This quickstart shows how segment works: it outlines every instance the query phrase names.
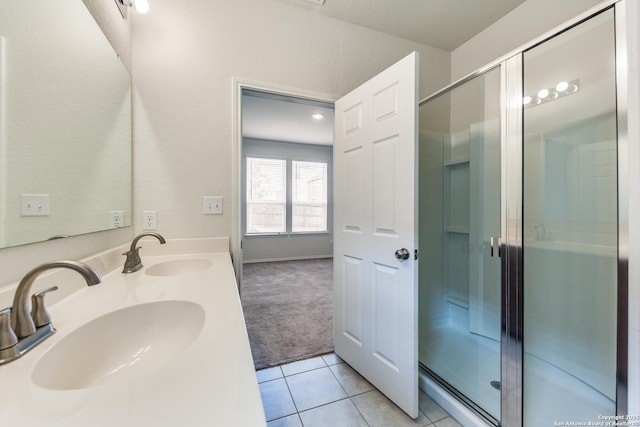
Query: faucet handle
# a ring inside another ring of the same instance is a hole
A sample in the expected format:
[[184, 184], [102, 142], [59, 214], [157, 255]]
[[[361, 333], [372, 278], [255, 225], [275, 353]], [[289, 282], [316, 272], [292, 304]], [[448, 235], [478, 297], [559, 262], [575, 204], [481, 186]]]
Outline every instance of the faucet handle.
[[139, 249], [142, 247], [133, 247], [128, 251], [122, 254], [126, 256], [124, 267], [122, 273], [133, 273], [141, 269], [142, 265], [139, 253]]
[[140, 247], [139, 247], [134, 247], [136, 248], [131, 248], [127, 251], [122, 253], [122, 255], [128, 256], [133, 254], [135, 249], [136, 250], [140, 249]]
[[11, 347], [18, 343], [18, 339], [11, 326], [10, 320], [11, 312], [11, 308], [5, 308], [0, 311], [0, 351]]
[[53, 287], [40, 291], [31, 296], [31, 300], [32, 308], [31, 312], [31, 316], [34, 322], [36, 328], [49, 324], [51, 321], [49, 314], [46, 309], [44, 302], [45, 295], [53, 291], [59, 290], [57, 286], [53, 286]]

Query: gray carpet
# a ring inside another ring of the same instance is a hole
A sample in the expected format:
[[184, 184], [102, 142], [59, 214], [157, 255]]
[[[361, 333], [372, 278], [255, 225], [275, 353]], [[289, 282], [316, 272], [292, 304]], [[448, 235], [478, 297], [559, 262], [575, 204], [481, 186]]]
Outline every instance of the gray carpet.
[[332, 259], [309, 260], [244, 264], [243, 269], [242, 292], [242, 304], [256, 370], [299, 360], [333, 351], [333, 292]]

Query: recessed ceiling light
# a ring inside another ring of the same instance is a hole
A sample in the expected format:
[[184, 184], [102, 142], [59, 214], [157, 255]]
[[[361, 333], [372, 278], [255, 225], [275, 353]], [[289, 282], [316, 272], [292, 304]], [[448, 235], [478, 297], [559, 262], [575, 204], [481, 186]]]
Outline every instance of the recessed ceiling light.
[[323, 114], [319, 113], [316, 113], [312, 114], [312, 117], [316, 120], [320, 120], [324, 117]]
[[314, 4], [320, 5], [324, 5], [325, 1], [326, 0], [305, 0], [307, 1]]

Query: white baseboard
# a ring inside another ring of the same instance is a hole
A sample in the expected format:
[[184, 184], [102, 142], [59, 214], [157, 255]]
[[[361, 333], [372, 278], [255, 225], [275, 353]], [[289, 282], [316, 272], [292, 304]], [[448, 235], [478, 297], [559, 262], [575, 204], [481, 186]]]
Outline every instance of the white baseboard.
[[469, 409], [453, 397], [432, 380], [421, 372], [419, 375], [419, 385], [422, 390], [461, 424], [466, 427], [493, 427], [491, 424], [487, 424]]
[[305, 256], [295, 257], [273, 258], [266, 259], [248, 260], [244, 259], [243, 262], [244, 264], [259, 263], [269, 262], [290, 261], [303, 260], [318, 259], [333, 258], [333, 255], [319, 255], [315, 256]]

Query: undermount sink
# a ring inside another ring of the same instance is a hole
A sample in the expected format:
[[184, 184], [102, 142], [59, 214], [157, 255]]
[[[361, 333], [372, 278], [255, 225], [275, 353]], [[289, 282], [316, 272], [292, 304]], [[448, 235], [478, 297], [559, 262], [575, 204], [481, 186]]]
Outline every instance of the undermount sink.
[[172, 276], [190, 273], [209, 269], [212, 265], [211, 261], [204, 259], [181, 259], [177, 260], [167, 261], [150, 266], [145, 270], [145, 274], [152, 276]]
[[134, 375], [140, 375], [168, 362], [183, 352], [195, 339], [203, 328], [205, 317], [205, 311], [199, 304], [187, 301], [172, 300], [147, 303], [124, 308], [104, 315], [84, 325], [63, 339], [42, 356], [41, 360], [37, 363], [32, 374], [32, 381], [40, 387], [57, 390], [70, 390], [86, 388], [121, 381]]

